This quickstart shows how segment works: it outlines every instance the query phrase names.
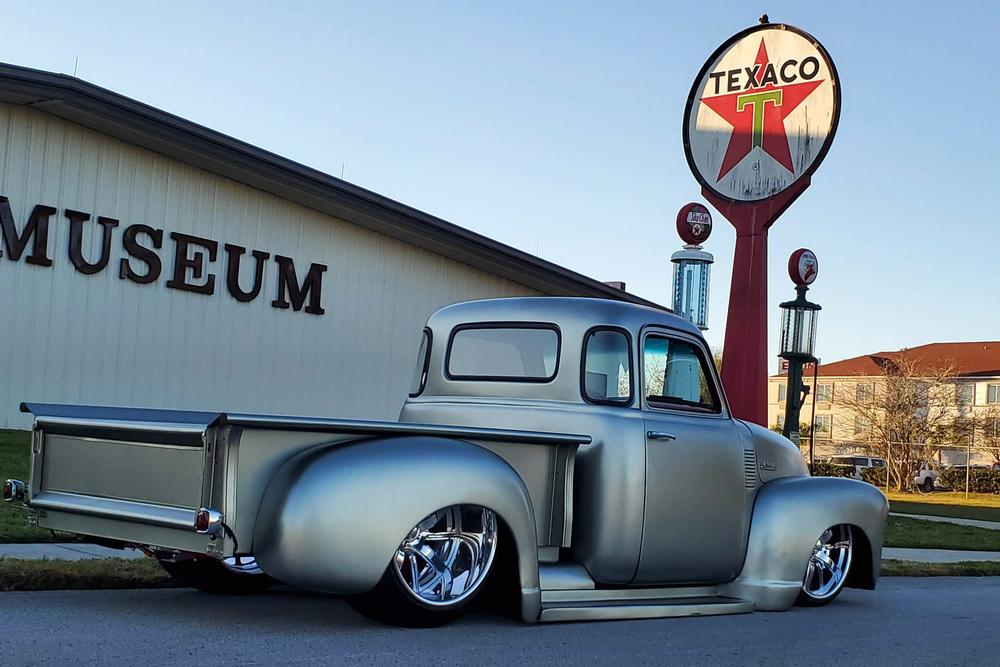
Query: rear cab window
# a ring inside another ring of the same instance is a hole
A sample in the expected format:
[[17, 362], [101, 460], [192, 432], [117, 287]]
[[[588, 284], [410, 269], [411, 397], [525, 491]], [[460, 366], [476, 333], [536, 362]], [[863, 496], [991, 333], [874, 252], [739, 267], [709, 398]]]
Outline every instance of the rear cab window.
[[423, 331], [417, 357], [415, 370], [411, 383], [409, 394], [410, 398], [419, 396], [423, 391], [426, 383], [429, 366], [432, 336], [430, 329], [426, 328]]
[[626, 406], [632, 403], [632, 380], [631, 339], [625, 330], [608, 327], [599, 327], [589, 331], [585, 337], [583, 351], [583, 365], [581, 381], [582, 393], [585, 400], [592, 403], [618, 405]]
[[555, 378], [558, 368], [560, 349], [560, 336], [558, 328], [551, 324], [529, 323], [491, 323], [460, 325], [453, 330], [448, 346], [445, 370], [447, 377], [452, 380], [477, 380], [523, 382], [548, 382]]
[[692, 342], [658, 333], [649, 333], [643, 340], [643, 393], [647, 407], [655, 409], [666, 409], [708, 414], [721, 414], [721, 401], [710, 372], [704, 352]]

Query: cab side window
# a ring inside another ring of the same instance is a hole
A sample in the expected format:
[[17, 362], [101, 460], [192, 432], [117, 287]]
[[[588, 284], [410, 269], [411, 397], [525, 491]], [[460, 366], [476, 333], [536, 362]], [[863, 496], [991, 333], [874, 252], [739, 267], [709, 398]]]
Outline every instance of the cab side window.
[[721, 404], [703, 353], [697, 346], [686, 341], [659, 335], [649, 335], [644, 339], [643, 360], [643, 374], [644, 394], [647, 406], [652, 408], [682, 410], [686, 411], [718, 414], [721, 410]]
[[582, 386], [584, 396], [589, 402], [622, 405], [629, 405], [632, 400], [631, 346], [629, 337], [622, 331], [614, 329], [597, 329], [588, 334], [584, 343], [584, 362]]

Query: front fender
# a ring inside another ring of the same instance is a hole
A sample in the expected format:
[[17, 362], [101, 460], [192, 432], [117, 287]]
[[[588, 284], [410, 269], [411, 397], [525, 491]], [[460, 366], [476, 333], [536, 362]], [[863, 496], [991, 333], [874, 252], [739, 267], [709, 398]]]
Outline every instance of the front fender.
[[521, 477], [499, 456], [472, 443], [444, 438], [412, 437], [367, 440], [312, 448], [283, 463], [269, 483], [260, 507], [253, 539], [253, 551], [263, 571], [284, 582], [304, 588], [344, 594], [363, 593], [375, 587], [400, 543], [414, 525], [436, 510], [454, 504], [477, 504], [494, 510], [507, 525], [514, 537], [515, 545], [498, 544], [498, 549], [516, 548], [522, 594], [522, 614], [529, 623], [537, 620], [540, 606], [536, 533], [531, 501]]
[[869, 562], [856, 561], [852, 567], [871, 567], [871, 572], [862, 572], [861, 580], [870, 582], [872, 588], [878, 577], [881, 550], [888, 511], [887, 499], [879, 490], [868, 483], [842, 478], [812, 477], [784, 478], [767, 483], [759, 490], [754, 506], [748, 547], [743, 569], [737, 579], [722, 588], [729, 594], [754, 601], [756, 609], [773, 610], [786, 609], [793, 605], [798, 595], [812, 549], [823, 531], [837, 524], [849, 524], [862, 532], [870, 551]]

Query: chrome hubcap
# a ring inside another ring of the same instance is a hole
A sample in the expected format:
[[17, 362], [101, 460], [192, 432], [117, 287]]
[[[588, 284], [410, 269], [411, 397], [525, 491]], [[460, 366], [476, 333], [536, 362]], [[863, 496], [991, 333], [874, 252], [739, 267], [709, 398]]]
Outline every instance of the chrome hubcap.
[[491, 566], [497, 543], [497, 518], [492, 510], [473, 505], [457, 505], [440, 510], [427, 517], [412, 529], [394, 554], [393, 565], [395, 573], [406, 590], [420, 602], [427, 605], [442, 607], [455, 604], [472, 594], [484, 580]]
[[825, 531], [816, 543], [809, 561], [802, 587], [803, 593], [816, 600], [825, 600], [836, 594], [842, 587], [845, 581], [850, 567], [852, 555], [852, 537], [851, 526], [839, 525]]

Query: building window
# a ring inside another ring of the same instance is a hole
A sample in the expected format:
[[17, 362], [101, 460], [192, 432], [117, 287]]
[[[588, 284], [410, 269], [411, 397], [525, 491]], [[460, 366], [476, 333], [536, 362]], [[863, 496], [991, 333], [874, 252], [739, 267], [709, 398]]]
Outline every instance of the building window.
[[815, 422], [815, 431], [818, 437], [822, 437], [829, 438], [832, 432], [832, 415], [817, 415]]
[[630, 345], [628, 337], [622, 331], [605, 329], [593, 331], [587, 338], [584, 345], [584, 384], [585, 398], [593, 402], [603, 403], [626, 404], [630, 403], [632, 398]]
[[854, 432], [855, 436], [862, 437], [868, 437], [871, 433], [871, 421], [868, 417], [860, 416], [856, 416], [855, 419]]
[[815, 398], [817, 402], [831, 402], [833, 397], [833, 385], [820, 383], [817, 384]]
[[973, 383], [960, 383], [956, 385], [956, 404], [960, 406], [965, 406], [972, 405], [974, 400], [975, 386]]
[[858, 384], [856, 387], [856, 400], [859, 405], [868, 405], [872, 403], [873, 395], [873, 386], [870, 384]]
[[786, 384], [782, 383], [778, 385], [778, 402], [786, 402]]
[[483, 326], [476, 325], [457, 328], [453, 334], [448, 351], [447, 374], [450, 379], [470, 379], [504, 381], [526, 381], [545, 382], [554, 379], [558, 365], [559, 347], [559, 335], [554, 328], [547, 326], [524, 327], [515, 325]]
[[785, 415], [782, 413], [778, 413], [777, 416], [777, 426], [780, 430], [784, 428], [785, 420]]
[[1000, 384], [989, 384], [987, 390], [987, 404], [996, 404], [1000, 403]]

